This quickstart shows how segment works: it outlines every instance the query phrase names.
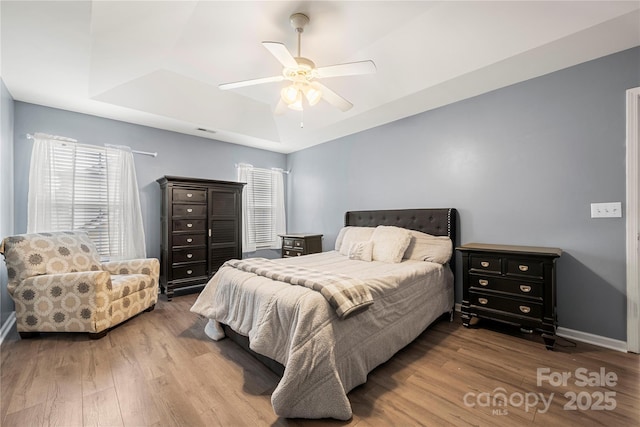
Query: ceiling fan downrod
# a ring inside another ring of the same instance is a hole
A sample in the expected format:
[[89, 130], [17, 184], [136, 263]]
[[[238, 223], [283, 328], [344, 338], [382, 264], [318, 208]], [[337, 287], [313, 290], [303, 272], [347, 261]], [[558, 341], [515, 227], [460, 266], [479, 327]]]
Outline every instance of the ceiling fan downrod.
[[301, 58], [301, 35], [304, 30], [304, 27], [308, 24], [310, 20], [308, 16], [302, 13], [295, 13], [290, 16], [290, 23], [297, 33], [298, 45], [297, 56]]

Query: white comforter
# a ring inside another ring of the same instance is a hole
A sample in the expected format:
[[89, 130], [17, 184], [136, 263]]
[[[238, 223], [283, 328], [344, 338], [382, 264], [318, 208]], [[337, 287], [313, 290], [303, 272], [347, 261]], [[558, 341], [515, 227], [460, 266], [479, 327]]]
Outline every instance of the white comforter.
[[346, 393], [365, 382], [369, 372], [414, 339], [436, 318], [453, 308], [453, 277], [448, 267], [424, 261], [405, 261], [395, 264], [351, 260], [335, 251], [300, 257], [281, 259], [275, 262], [296, 264], [310, 269], [328, 271], [362, 279], [370, 288], [374, 303], [368, 310], [341, 321], [329, 304], [319, 293], [304, 287], [287, 284], [228, 267], [222, 267], [209, 282], [192, 307], [191, 311], [227, 325], [239, 333], [249, 337], [251, 349], [276, 361], [285, 366], [283, 377], [272, 394], [272, 404], [276, 414], [283, 417], [350, 419], [352, 412]]

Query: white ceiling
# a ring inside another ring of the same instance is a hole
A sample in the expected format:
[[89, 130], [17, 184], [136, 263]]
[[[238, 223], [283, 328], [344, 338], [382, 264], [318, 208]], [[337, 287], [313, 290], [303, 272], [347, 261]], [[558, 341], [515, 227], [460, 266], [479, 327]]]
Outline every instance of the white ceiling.
[[[1, 1], [1, 76], [13, 99], [286, 153], [292, 152], [605, 55], [640, 45], [640, 1], [508, 1], [504, 2], [360, 1], [100, 1]], [[297, 37], [289, 22], [290, 14], [301, 11], [311, 18], [302, 36], [302, 54], [321, 66], [372, 59], [378, 68], [376, 74], [323, 79], [323, 83], [355, 104], [346, 114], [324, 102], [304, 110], [304, 128], [300, 128], [301, 112], [290, 111], [281, 117], [273, 114], [282, 83], [271, 83], [228, 91], [218, 90], [219, 83], [279, 75], [282, 67], [260, 41], [281, 41], [295, 54]], [[200, 128], [212, 130], [214, 134], [196, 130]]]

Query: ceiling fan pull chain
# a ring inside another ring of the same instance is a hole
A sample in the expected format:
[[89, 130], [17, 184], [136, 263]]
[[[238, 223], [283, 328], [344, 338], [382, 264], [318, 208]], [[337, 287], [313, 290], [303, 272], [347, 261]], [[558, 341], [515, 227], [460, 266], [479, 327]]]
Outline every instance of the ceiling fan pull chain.
[[300, 113], [301, 115], [300, 128], [304, 128], [304, 122], [303, 124], [304, 116], [304, 108]]

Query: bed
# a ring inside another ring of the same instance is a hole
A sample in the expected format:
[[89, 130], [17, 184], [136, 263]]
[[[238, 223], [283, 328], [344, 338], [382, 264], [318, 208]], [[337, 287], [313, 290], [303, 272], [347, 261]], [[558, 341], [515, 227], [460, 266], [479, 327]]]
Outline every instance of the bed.
[[222, 267], [204, 288], [190, 311], [210, 319], [204, 331], [215, 340], [228, 336], [239, 342], [246, 342], [253, 353], [282, 377], [271, 397], [272, 405], [277, 416], [292, 418], [332, 418], [346, 421], [353, 416], [347, 393], [355, 387], [366, 382], [367, 374], [417, 337], [436, 319], [453, 310], [454, 292], [452, 249], [456, 242], [456, 209], [417, 209], [346, 212], [344, 226], [336, 240], [336, 250], [298, 257], [274, 260], [236, 260]]

